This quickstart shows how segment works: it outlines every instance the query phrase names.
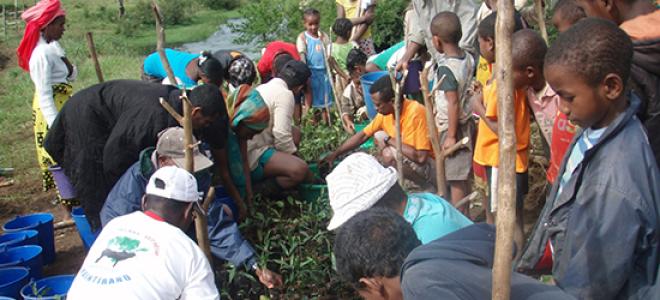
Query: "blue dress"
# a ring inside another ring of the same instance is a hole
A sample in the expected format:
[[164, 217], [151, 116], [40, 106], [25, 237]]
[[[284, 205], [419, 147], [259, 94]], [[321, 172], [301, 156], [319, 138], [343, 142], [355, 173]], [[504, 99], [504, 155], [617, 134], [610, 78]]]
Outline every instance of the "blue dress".
[[[186, 67], [193, 59], [198, 58], [199, 55], [174, 50], [167, 48], [165, 52], [175, 77], [180, 80], [187, 87], [193, 87], [197, 85], [197, 82], [188, 77], [186, 73]], [[167, 78], [167, 75], [160, 59], [158, 52], [154, 52], [145, 58], [143, 66], [143, 72], [150, 76], [158, 78]]]
[[329, 108], [333, 102], [332, 90], [326, 70], [324, 48], [321, 39], [312, 37], [306, 31], [304, 34], [307, 47], [306, 52], [306, 61], [311, 73], [312, 103], [312, 107], [317, 108], [326, 108], [326, 96], [327, 98], [327, 104]]

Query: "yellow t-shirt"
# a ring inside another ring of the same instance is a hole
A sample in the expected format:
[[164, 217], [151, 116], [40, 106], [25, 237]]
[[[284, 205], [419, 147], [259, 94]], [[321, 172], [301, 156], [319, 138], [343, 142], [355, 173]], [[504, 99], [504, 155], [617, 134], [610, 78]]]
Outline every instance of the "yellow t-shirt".
[[[516, 144], [516, 172], [521, 173], [526, 172], [528, 167], [528, 158], [530, 135], [530, 114], [526, 105], [526, 95], [524, 90], [515, 90], [514, 95], [514, 104]], [[499, 140], [497, 134], [490, 129], [482, 119], [479, 122], [474, 154], [474, 161], [480, 165], [487, 166], [497, 167], [499, 163]], [[484, 116], [496, 121], [497, 119], [497, 90], [495, 80], [490, 84], [485, 86], [483, 90], [483, 97], [486, 109], [486, 115]]]
[[[425, 107], [415, 101], [405, 99], [403, 103], [401, 114], [401, 125], [402, 143], [407, 145], [417, 150], [428, 150], [433, 155], [431, 143], [428, 134], [428, 129], [425, 114]], [[394, 113], [389, 115], [383, 115], [379, 113], [363, 130], [366, 135], [371, 137], [376, 132], [381, 130], [386, 132], [392, 138], [396, 138], [395, 117]]]
[[481, 56], [479, 56], [479, 60], [476, 73], [476, 80], [481, 83], [482, 86], [486, 86], [487, 81], [492, 77], [492, 64], [490, 64]]
[[[358, 0], [336, 0], [336, 4], [340, 5], [344, 8], [345, 14], [345, 18], [351, 19], [357, 17], [357, 13], [358, 15], [360, 1]], [[361, 40], [366, 39], [371, 37], [371, 29], [370, 26], [360, 38]]]

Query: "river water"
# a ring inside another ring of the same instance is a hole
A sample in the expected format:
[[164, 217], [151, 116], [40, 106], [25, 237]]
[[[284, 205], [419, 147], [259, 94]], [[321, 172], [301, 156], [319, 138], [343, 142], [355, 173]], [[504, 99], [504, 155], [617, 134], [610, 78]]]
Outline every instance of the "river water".
[[228, 19], [227, 24], [223, 24], [219, 26], [218, 30], [205, 40], [202, 41], [184, 44], [179, 48], [182, 50], [191, 53], [198, 53], [204, 50], [208, 50], [212, 52], [225, 49], [228, 50], [237, 50], [243, 53], [251, 59], [255, 59], [260, 57], [260, 50], [255, 44], [235, 44], [234, 39], [239, 35], [232, 32], [228, 24], [234, 24], [242, 22], [244, 19]]

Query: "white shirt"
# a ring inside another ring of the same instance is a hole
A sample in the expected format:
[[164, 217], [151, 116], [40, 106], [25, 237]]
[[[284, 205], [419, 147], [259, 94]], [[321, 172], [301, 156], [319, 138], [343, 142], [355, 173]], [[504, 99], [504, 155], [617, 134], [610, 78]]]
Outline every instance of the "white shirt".
[[127, 215], [115, 218], [106, 225], [90, 250], [68, 293], [67, 299], [193, 299], [219, 299], [219, 294], [214, 282], [214, 276], [208, 261], [199, 247], [178, 228], [165, 222], [154, 219], [139, 211]]
[[67, 67], [62, 58], [66, 56], [64, 50], [57, 41], [52, 41], [48, 44], [42, 35], [33, 51], [29, 61], [30, 76], [35, 86], [36, 92], [38, 96], [40, 108], [44, 118], [50, 128], [58, 113], [53, 97], [52, 85], [69, 82], [74, 80], [77, 72], [75, 66], [71, 77], [69, 77], [69, 72]]
[[295, 102], [293, 93], [289, 90], [286, 83], [281, 78], [273, 78], [268, 82], [257, 87], [256, 89], [261, 95], [268, 107], [270, 114], [270, 119], [268, 127], [259, 134], [255, 135], [252, 139], [248, 141], [248, 154], [251, 171], [255, 169], [262, 154], [269, 148], [275, 148], [275, 150], [291, 154], [295, 153], [298, 150], [293, 141], [292, 133], [294, 108]]

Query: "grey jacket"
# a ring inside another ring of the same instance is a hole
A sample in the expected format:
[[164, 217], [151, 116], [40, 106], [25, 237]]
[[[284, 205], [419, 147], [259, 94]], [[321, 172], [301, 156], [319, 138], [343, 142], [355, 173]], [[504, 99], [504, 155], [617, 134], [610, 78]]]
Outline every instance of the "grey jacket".
[[[553, 253], [552, 274], [558, 286], [579, 299], [657, 299], [660, 286], [658, 275], [660, 260], [660, 175], [646, 135], [640, 122], [635, 115], [640, 99], [631, 94], [631, 105], [610, 124], [597, 144], [586, 152], [583, 160], [565, 186], [562, 193], [557, 197], [559, 179], [555, 182], [538, 222], [517, 266], [519, 271], [531, 273], [542, 256], [548, 239], [552, 245]], [[580, 134], [577, 134], [565, 157], [559, 174], [563, 174], [567, 160]]]

